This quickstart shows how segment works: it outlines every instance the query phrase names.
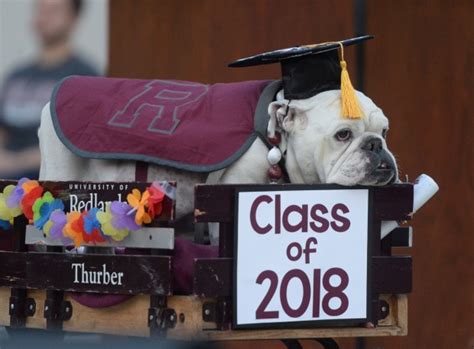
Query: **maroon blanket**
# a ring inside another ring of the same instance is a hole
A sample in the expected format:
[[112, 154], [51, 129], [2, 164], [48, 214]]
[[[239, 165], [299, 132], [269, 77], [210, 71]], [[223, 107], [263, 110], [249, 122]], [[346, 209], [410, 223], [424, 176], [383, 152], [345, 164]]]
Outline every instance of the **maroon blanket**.
[[[59, 83], [54, 90], [51, 102], [51, 113], [56, 132], [63, 143], [72, 151], [82, 157], [93, 158], [138, 160], [195, 172], [209, 172], [226, 167], [241, 156], [261, 133], [265, 136], [265, 121], [254, 121], [257, 109], [266, 114], [266, 108], [273, 98], [276, 90], [263, 94], [264, 89], [269, 85], [270, 81], [250, 81], [235, 83], [222, 83], [210, 85], [181, 81], [121, 79], [109, 78], [72, 76]], [[267, 114], [262, 117], [267, 120]], [[261, 126], [259, 131], [257, 123]]]

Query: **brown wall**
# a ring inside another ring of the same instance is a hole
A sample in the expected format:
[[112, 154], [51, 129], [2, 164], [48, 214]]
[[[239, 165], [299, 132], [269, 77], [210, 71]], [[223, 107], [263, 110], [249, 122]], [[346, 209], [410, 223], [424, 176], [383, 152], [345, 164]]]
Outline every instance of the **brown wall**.
[[296, 43], [309, 43], [332, 40], [351, 36], [353, 23], [351, 1], [347, 0], [337, 2], [305, 0], [282, 1], [278, 0], [113, 0], [111, 4], [110, 25], [110, 74], [116, 76], [150, 78], [165, 78], [207, 82], [246, 80], [279, 77], [279, 66], [275, 66], [241, 69], [227, 69], [227, 64], [238, 58], [273, 49], [290, 46]]
[[474, 31], [474, 2], [469, 0], [457, 1], [428, 0], [416, 1], [406, 0], [390, 1], [368, 0], [367, 5], [367, 30], [377, 35], [377, 40], [367, 46], [366, 91], [382, 108], [391, 121], [389, 141], [401, 165], [401, 173], [409, 174], [411, 179], [422, 173], [431, 174], [440, 184], [440, 192], [414, 219], [414, 247], [407, 252], [414, 255], [414, 290], [410, 297], [409, 314], [409, 337], [401, 339], [370, 340], [368, 348], [374, 348], [383, 343], [383, 348], [474, 348], [474, 233], [471, 226], [474, 222], [473, 135], [473, 123], [474, 111], [472, 107]]
[[[410, 297], [408, 338], [367, 339], [366, 348], [470, 348], [474, 346], [474, 234], [469, 226], [474, 223], [473, 174], [473, 111], [469, 103], [472, 97], [473, 24], [474, 3], [470, 0], [449, 1], [433, 0], [413, 1], [409, 0], [389, 1], [367, 0], [367, 31], [378, 38], [367, 45], [365, 80], [366, 93], [384, 110], [391, 120], [389, 144], [396, 154], [403, 174], [408, 174], [411, 179], [424, 172], [433, 176], [440, 183], [441, 193], [414, 218], [414, 247], [400, 252], [414, 254], [414, 290]], [[243, 69], [229, 69], [225, 65], [236, 58], [272, 49], [298, 44], [335, 40], [353, 36], [353, 1], [275, 0], [168, 0], [112, 0], [110, 17], [110, 75], [123, 77], [166, 78], [211, 82], [267, 78], [279, 78], [279, 66], [271, 66]], [[354, 340], [341, 340], [341, 348], [355, 348]], [[348, 61], [352, 74], [355, 67], [354, 53], [350, 51]], [[278, 342], [269, 342], [260, 347], [284, 348]], [[317, 348], [316, 344], [305, 342], [305, 348]]]

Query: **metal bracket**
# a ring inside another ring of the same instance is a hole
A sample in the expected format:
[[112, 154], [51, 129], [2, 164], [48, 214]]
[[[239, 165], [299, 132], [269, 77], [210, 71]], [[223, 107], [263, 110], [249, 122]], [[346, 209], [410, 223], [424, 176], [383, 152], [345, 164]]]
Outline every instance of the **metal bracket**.
[[216, 319], [216, 305], [218, 305], [214, 302], [205, 302], [203, 303], [202, 314], [202, 318], [204, 322], [217, 322]]
[[12, 295], [9, 299], [9, 304], [10, 326], [13, 327], [24, 327], [26, 322], [26, 318], [34, 315], [36, 311], [36, 301], [32, 298], [26, 298], [26, 291], [24, 296], [16, 295]]
[[208, 322], [215, 322], [220, 330], [226, 330], [231, 328], [231, 301], [226, 298], [222, 297], [217, 300], [217, 302], [204, 302], [202, 310], [202, 317], [203, 321]]
[[170, 308], [149, 308], [148, 315], [148, 325], [150, 328], [154, 328], [163, 330], [175, 327], [177, 322], [177, 315], [174, 309]]
[[148, 326], [150, 329], [150, 336], [155, 337], [164, 337], [166, 330], [175, 327], [178, 319], [177, 315], [174, 309], [167, 307], [167, 300], [165, 296], [150, 296], [150, 307], [148, 311]]
[[[69, 320], [72, 316], [73, 312], [73, 308], [71, 302], [63, 300], [63, 292], [59, 291], [47, 291], [48, 296], [44, 304], [44, 316], [47, 320], [47, 330], [62, 330], [62, 322]], [[50, 294], [54, 292], [59, 294]]]
[[375, 321], [374, 326], [380, 320], [384, 319], [389, 315], [390, 311], [390, 307], [388, 303], [384, 300], [376, 300], [372, 302], [372, 314], [373, 314], [372, 318], [372, 322]]

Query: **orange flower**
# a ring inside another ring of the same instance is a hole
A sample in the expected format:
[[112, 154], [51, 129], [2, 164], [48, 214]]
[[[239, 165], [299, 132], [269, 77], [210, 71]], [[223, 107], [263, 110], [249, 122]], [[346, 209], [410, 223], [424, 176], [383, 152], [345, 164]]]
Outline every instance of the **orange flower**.
[[78, 247], [83, 244], [85, 232], [84, 231], [84, 224], [83, 217], [80, 212], [74, 211], [67, 214], [67, 222], [64, 228], [63, 232], [64, 236], [65, 236], [73, 240], [75, 247]]
[[40, 186], [39, 185], [38, 181], [34, 180], [28, 180], [21, 185], [21, 186], [25, 193], [29, 193], [30, 191], [36, 187]]
[[136, 211], [135, 219], [135, 223], [138, 225], [146, 224], [151, 222], [151, 218], [149, 214], [145, 210], [145, 206], [147, 206], [149, 197], [150, 197], [150, 193], [146, 190], [142, 195], [138, 189], [133, 189], [131, 194], [128, 194], [127, 199], [129, 205], [133, 207]]

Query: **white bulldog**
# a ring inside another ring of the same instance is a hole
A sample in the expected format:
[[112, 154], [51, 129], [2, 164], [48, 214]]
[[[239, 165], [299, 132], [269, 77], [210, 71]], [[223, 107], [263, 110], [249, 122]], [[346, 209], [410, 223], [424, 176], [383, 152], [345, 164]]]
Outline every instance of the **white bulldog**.
[[[267, 107], [270, 117], [269, 132], [273, 132], [275, 128], [281, 131], [286, 170], [292, 183], [316, 184], [321, 183], [332, 183], [344, 185], [386, 185], [398, 179], [398, 174], [395, 158], [387, 147], [385, 137], [389, 127], [388, 119], [372, 101], [362, 93], [357, 93], [365, 117], [358, 119], [346, 119], [341, 117], [340, 90], [329, 90], [307, 99], [289, 101], [284, 99], [282, 90], [277, 94], [277, 98]], [[135, 163], [131, 161], [99, 160], [80, 158], [67, 149], [57, 136], [52, 123], [49, 104], [43, 108], [39, 135], [42, 158], [40, 173], [40, 180], [125, 181], [133, 181], [135, 174]], [[205, 174], [181, 171], [150, 164], [148, 172], [148, 181], [161, 180], [174, 180], [178, 181], [177, 202], [177, 218], [193, 211], [194, 207], [193, 197], [195, 185], [199, 183], [242, 183], [261, 184], [268, 183], [267, 173], [269, 166], [267, 159], [268, 148], [258, 137], [244, 155], [227, 168], [216, 173]]]

